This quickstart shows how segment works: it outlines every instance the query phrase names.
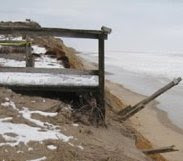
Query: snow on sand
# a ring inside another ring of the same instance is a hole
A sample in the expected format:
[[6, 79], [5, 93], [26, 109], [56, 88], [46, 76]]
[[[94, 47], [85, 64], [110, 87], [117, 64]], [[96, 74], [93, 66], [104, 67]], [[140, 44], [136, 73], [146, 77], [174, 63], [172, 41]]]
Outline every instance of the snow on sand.
[[[17, 145], [21, 143], [24, 143], [25, 145], [31, 141], [37, 141], [39, 142], [50, 139], [57, 140], [61, 140], [64, 142], [69, 142], [70, 139], [73, 139], [73, 136], [67, 136], [61, 133], [61, 132], [58, 127], [52, 124], [31, 118], [32, 114], [40, 114], [38, 115], [53, 117], [57, 115], [57, 113], [44, 112], [40, 111], [31, 111], [27, 108], [24, 107], [23, 110], [19, 110], [19, 114], [25, 119], [34, 125], [35, 126], [30, 126], [26, 124], [14, 123], [10, 122], [14, 119], [11, 117], [1, 118], [0, 121], [0, 133], [4, 139], [6, 141], [1, 143], [0, 142], [0, 146], [8, 145], [13, 146]], [[18, 111], [15, 104], [11, 101], [6, 101], [8, 102], [1, 103], [2, 108], [7, 108], [7, 106], [8, 106], [12, 108], [17, 111]], [[9, 136], [10, 133], [15, 135]]]

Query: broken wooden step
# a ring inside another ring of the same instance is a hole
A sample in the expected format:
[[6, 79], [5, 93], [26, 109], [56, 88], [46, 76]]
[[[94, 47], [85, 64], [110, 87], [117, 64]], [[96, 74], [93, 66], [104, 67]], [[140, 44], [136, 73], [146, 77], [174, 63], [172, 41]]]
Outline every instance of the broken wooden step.
[[119, 116], [120, 114], [120, 119], [123, 121], [125, 121], [140, 111], [144, 108], [145, 108], [145, 104], [146, 105], [162, 94], [164, 93], [173, 87], [179, 84], [182, 80], [182, 78], [178, 77], [180, 78], [175, 79], [160, 89], [158, 90], [150, 96], [141, 101], [135, 105], [133, 106], [130, 105], [128, 106], [124, 109], [118, 112]]
[[151, 149], [143, 150], [142, 152], [145, 154], [149, 155], [163, 153], [172, 152], [179, 151], [177, 148], [176, 150], [174, 145], [171, 146], [163, 147], [155, 149]]

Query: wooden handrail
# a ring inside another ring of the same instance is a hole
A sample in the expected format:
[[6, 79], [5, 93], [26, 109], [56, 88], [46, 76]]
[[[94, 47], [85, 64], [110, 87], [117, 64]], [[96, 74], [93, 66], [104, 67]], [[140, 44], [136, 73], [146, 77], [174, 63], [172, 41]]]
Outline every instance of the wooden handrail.
[[29, 35], [46, 36], [70, 37], [77, 38], [84, 38], [97, 39], [101, 36], [99, 35], [104, 35], [104, 39], [107, 39], [108, 32], [107, 32], [103, 30], [89, 30], [73, 29], [55, 28], [44, 28], [46, 27], [37, 28], [19, 27], [0, 27], [0, 34], [16, 34]]
[[26, 46], [27, 44], [28, 43], [30, 42], [24, 41], [20, 41], [14, 40], [16, 41], [10, 40], [0, 40], [0, 45], [3, 46]]

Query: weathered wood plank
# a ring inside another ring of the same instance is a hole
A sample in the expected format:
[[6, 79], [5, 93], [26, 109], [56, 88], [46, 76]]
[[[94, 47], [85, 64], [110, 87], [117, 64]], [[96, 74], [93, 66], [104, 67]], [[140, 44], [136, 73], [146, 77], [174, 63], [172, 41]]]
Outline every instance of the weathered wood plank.
[[59, 86], [61, 85], [53, 86], [49, 86], [47, 85], [48, 86], [33, 85], [35, 86], [31, 85], [22, 86], [18, 85], [17, 86], [15, 85], [0, 85], [2, 87], [9, 88], [13, 90], [22, 91], [50, 91], [67, 92], [80, 92], [78, 93], [83, 92], [94, 92], [98, 91], [98, 87], [88, 86]]
[[9, 87], [9, 88], [18, 89], [18, 88], [23, 89], [35, 90], [43, 88], [45, 88], [45, 90], [57, 90], [57, 88], [61, 91], [66, 89], [73, 90], [79, 90], [83, 88], [90, 89], [96, 89], [98, 86], [98, 76], [94, 75], [71, 75], [63, 74], [43, 73], [35, 73], [15, 72], [0, 72], [0, 86]]
[[173, 145], [171, 146], [158, 148], [156, 149], [151, 149], [143, 150], [142, 152], [145, 154], [149, 155], [162, 153], [173, 152], [177, 151], [179, 150], [174, 148], [176, 147]]
[[9, 44], [14, 43], [26, 43], [26, 41], [24, 40], [0, 40], [0, 44], [3, 43], [11, 43]]
[[150, 96], [141, 101], [137, 104], [134, 106], [144, 105], [148, 104], [150, 102], [167, 91], [168, 90], [177, 85], [181, 82], [179, 81], [182, 81], [182, 78], [180, 77], [176, 79], [175, 79], [163, 87], [158, 90]]
[[33, 56], [31, 51], [32, 49], [31, 48], [31, 44], [27, 42], [26, 45], [26, 67], [34, 67], [34, 63]]
[[34, 28], [16, 27], [0, 27], [0, 34], [14, 34], [27, 35], [48, 36], [68, 37], [79, 38], [84, 38], [97, 39], [99, 38], [101, 34], [103, 34], [105, 39], [107, 39], [107, 35], [108, 33], [101, 30], [90, 30], [72, 29], [54, 28], [44, 28], [46, 27], [38, 28]]
[[81, 70], [73, 69], [69, 69], [63, 68], [65, 69], [51, 68], [41, 68], [25, 67], [0, 67], [0, 72], [16, 72], [14, 73], [18, 72], [33, 73], [45, 73], [60, 74], [64, 74], [71, 75], [69, 74], [76, 75], [98, 75], [98, 70]]
[[182, 80], [182, 78], [180, 77], [176, 79], [175, 79], [160, 89], [158, 90], [150, 96], [141, 101], [135, 105], [133, 106], [128, 106], [117, 114], [121, 115], [121, 120], [124, 121], [125, 121], [134, 115], [138, 112], [142, 110], [142, 109], [146, 107], [144, 106], [153, 100], [167, 91], [173, 87], [179, 84]]
[[26, 41], [20, 41], [6, 40], [0, 40], [0, 45], [3, 46], [16, 46], [14, 47], [18, 46], [16, 47], [23, 46], [25, 47], [27, 43]]

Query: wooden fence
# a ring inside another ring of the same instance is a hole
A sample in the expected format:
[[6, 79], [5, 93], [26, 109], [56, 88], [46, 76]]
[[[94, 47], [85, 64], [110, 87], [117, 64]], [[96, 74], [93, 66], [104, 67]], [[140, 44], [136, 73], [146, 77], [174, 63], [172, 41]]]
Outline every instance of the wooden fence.
[[[105, 103], [104, 98], [105, 76], [105, 66], [104, 62], [105, 48], [104, 44], [106, 39], [108, 38], [108, 34], [110, 34], [111, 30], [112, 29], [103, 26], [100, 30], [86, 30], [55, 28], [40, 28], [10, 27], [0, 27], [0, 35], [14, 35], [33, 36], [31, 35], [38, 36], [51, 36], [64, 37], [77, 38], [94, 39], [98, 40], [98, 70], [94, 71], [88, 71], [90, 74], [91, 72], [99, 77], [99, 81], [98, 85], [95, 89], [98, 91], [99, 101], [102, 107], [104, 107]], [[39, 71], [40, 71], [40, 69], [32, 68], [31, 67], [31, 62], [25, 61], [28, 62], [27, 65], [28, 68], [22, 69], [24, 68], [2, 68], [1, 67], [0, 72], [26, 72], [31, 72], [35, 73]], [[71, 73], [79, 74], [82, 75], [87, 73], [87, 71], [71, 70], [68, 71], [66, 73], [60, 70], [61, 72], [66, 74]], [[41, 69], [41, 70], [47, 73], [53, 72], [58, 72], [58, 69]], [[30, 47], [28, 44], [27, 48], [27, 58], [29, 61], [30, 51]], [[84, 87], [82, 88], [86, 88], [86, 90], [90, 90], [94, 88], [91, 88]], [[70, 88], [70, 89], [75, 90], [77, 89]], [[80, 90], [82, 90], [81, 86]]]

